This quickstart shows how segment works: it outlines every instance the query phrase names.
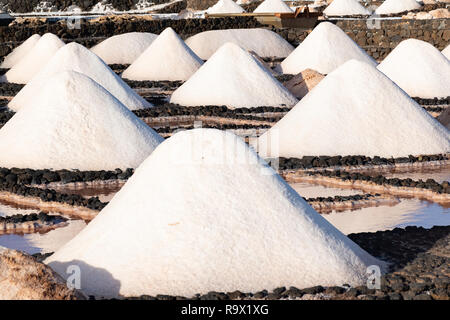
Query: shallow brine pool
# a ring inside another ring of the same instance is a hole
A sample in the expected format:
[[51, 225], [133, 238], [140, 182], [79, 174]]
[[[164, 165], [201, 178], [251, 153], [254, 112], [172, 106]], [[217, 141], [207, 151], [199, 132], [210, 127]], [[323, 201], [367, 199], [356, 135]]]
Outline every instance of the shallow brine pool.
[[[339, 212], [333, 212], [321, 215], [345, 234], [389, 230], [397, 227], [420, 226], [427, 228], [438, 225], [450, 225], [450, 208], [436, 203], [415, 199], [406, 199], [400, 198], [400, 202], [390, 206], [386, 205]], [[48, 232], [22, 235], [0, 235], [0, 246], [21, 250], [31, 254], [53, 252], [58, 249], [78, 234], [87, 224], [81, 220], [69, 220], [68, 226], [52, 230]], [[305, 198], [336, 196], [345, 196], [365, 193], [359, 190], [334, 188], [304, 183], [292, 183], [291, 185], [299, 194]], [[121, 186], [117, 184], [91, 187], [60, 187], [56, 188], [59, 192], [74, 193], [87, 197], [98, 196], [103, 203], [110, 201]], [[383, 175], [390, 177], [408, 178], [425, 180], [431, 178], [440, 182], [450, 180], [450, 171], [446, 168], [439, 170], [412, 172], [384, 172]], [[6, 216], [16, 214], [27, 214], [39, 211], [0, 202], [0, 216]]]

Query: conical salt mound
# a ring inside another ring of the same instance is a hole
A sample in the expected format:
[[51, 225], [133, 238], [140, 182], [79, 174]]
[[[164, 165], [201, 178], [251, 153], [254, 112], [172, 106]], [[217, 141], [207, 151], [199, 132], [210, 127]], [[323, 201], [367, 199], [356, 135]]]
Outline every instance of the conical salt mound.
[[437, 154], [450, 152], [450, 132], [439, 123], [388, 78], [371, 65], [355, 60], [351, 60], [332, 72], [298, 103], [289, 113], [267, 132], [258, 139], [259, 154], [265, 157], [295, 157], [329, 155], [356, 155], [394, 157], [425, 154]]
[[4, 75], [0, 79], [1, 82], [5, 82], [23, 84], [27, 83], [41, 70], [60, 48], [64, 46], [64, 43], [56, 36], [50, 33], [47, 33], [41, 37], [32, 49]]
[[135, 168], [146, 158], [163, 139], [95, 81], [82, 74], [71, 71], [66, 71], [49, 78], [38, 94], [33, 97], [33, 103], [23, 108], [10, 119], [0, 130], [0, 167], [13, 167], [39, 169], [113, 170], [117, 168]]
[[172, 93], [170, 102], [186, 106], [217, 105], [225, 105], [236, 108], [241, 107], [274, 106], [284, 105], [291, 106], [297, 102], [297, 99], [273, 77], [271, 73], [258, 62], [247, 52], [238, 46], [232, 43], [226, 43], [186, 82]]
[[139, 168], [104, 210], [75, 238], [46, 260], [52, 269], [66, 277], [67, 265], [78, 265], [81, 269], [81, 288], [86, 293], [105, 297], [167, 294], [190, 297], [197, 293], [234, 291], [255, 292], [264, 289], [270, 290], [282, 286], [308, 287], [318, 285], [361, 284], [365, 282], [367, 266], [382, 263], [373, 258], [335, 228], [310, 207], [287, 183], [262, 161], [241, 139], [230, 133], [213, 129], [197, 129], [178, 133], [162, 143]]
[[449, 130], [450, 130], [450, 109], [448, 106], [437, 118], [437, 120]]
[[17, 111], [24, 106], [33, 102], [35, 97], [41, 89], [42, 85], [48, 81], [48, 78], [62, 71], [71, 70], [84, 74], [100, 84], [126, 106], [131, 110], [141, 109], [152, 106], [134, 91], [118, 76], [97, 56], [91, 51], [79, 44], [75, 43], [70, 43], [59, 50], [48, 63], [14, 98], [8, 105], [10, 109]]
[[184, 81], [190, 78], [196, 72], [203, 62], [184, 42], [175, 32], [172, 28], [167, 28], [157, 38], [144, 52], [136, 61], [123, 72], [122, 77], [133, 80], [145, 80], [160, 81], [167, 80], [174, 81], [179, 80]]
[[293, 11], [289, 6], [285, 4], [283, 0], [266, 0], [260, 4], [254, 11], [254, 13], [286, 13], [293, 12]]
[[386, 0], [376, 9], [375, 13], [381, 15], [391, 14], [402, 13], [407, 11], [416, 10], [421, 8], [421, 5], [415, 0]]
[[208, 9], [207, 8], [207, 13], [211, 14], [218, 13], [242, 13], [246, 11], [240, 6], [233, 1], [231, 0], [219, 0], [217, 3]]
[[37, 43], [41, 37], [39, 34], [34, 34], [19, 46], [13, 50], [10, 54], [7, 55], [3, 61], [0, 66], [0, 68], [8, 69], [11, 68], [17, 63], [25, 56], [29, 53], [29, 52]]
[[450, 62], [442, 53], [429, 43], [415, 39], [409, 39], [401, 42], [380, 64], [378, 68], [412, 97], [429, 98], [445, 98], [450, 96]]
[[350, 16], [369, 15], [372, 13], [357, 1], [359, 0], [334, 0], [323, 12], [328, 16]]
[[450, 45], [448, 45], [442, 52], [442, 53], [446, 58], [450, 60]]
[[151, 44], [157, 37], [157, 35], [152, 33], [135, 32], [131, 32], [110, 37], [91, 48], [91, 51], [101, 58], [106, 64], [132, 64]]
[[228, 42], [234, 43], [247, 51], [253, 51], [261, 57], [270, 57], [285, 58], [295, 49], [292, 45], [275, 32], [265, 29], [255, 28], [253, 29], [239, 29], [213, 30], [202, 32], [191, 37], [186, 40], [186, 44], [203, 60], [207, 60], [223, 45]]
[[323, 74], [327, 74], [331, 72], [342, 64], [351, 59], [359, 60], [375, 66], [376, 62], [361, 48], [337, 26], [329, 22], [321, 22], [305, 39], [279, 66], [279, 70], [286, 74], [297, 74], [308, 68], [315, 70]]

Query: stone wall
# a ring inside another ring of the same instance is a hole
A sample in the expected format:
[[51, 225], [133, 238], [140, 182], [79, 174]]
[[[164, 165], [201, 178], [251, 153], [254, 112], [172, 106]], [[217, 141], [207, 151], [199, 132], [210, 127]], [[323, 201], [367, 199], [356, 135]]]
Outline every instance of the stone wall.
[[[334, 22], [343, 30], [360, 46], [364, 49], [377, 60], [382, 60], [400, 41], [410, 38], [414, 38], [426, 41], [430, 43], [440, 50], [444, 49], [450, 42], [450, 19], [416, 20], [400, 20], [371, 20], [380, 22], [374, 25], [366, 20], [339, 20]], [[310, 30], [298, 29], [291, 28], [287, 29], [278, 29], [272, 28], [272, 30], [278, 33], [287, 40], [296, 46], [312, 31]]]
[[187, 0], [187, 8], [198, 10], [203, 10], [207, 9], [216, 3], [217, 3], [218, 0]]
[[[204, 19], [172, 20], [146, 20], [134, 18], [126, 18], [116, 17], [114, 18], [102, 18], [101, 22], [96, 23], [82, 22], [80, 29], [71, 30], [67, 28], [64, 21], [56, 22], [36, 22], [32, 24], [19, 24], [9, 27], [0, 27], [0, 57], [4, 56], [34, 33], [43, 34], [47, 32], [51, 32], [61, 37], [65, 42], [76, 41], [89, 47], [110, 36], [134, 31], [158, 33], [170, 26], [184, 38], [203, 31], [233, 28], [247, 28], [264, 27], [251, 17]], [[379, 24], [372, 24], [360, 19], [352, 20], [335, 20], [334, 22], [371, 55], [377, 60], [381, 60], [401, 41], [410, 38], [414, 38], [426, 41], [430, 43], [440, 50], [446, 47], [450, 42], [450, 19], [416, 20], [376, 20]], [[289, 28], [281, 29], [265, 26], [279, 34], [295, 46], [302, 41], [312, 30]]]

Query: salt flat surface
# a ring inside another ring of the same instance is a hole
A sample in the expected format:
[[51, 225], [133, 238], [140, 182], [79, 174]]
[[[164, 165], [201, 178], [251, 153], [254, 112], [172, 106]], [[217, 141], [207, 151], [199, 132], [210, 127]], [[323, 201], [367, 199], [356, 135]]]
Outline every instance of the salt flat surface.
[[103, 41], [91, 48], [91, 51], [101, 58], [106, 64], [132, 64], [150, 45], [157, 37], [157, 35], [152, 33], [136, 32], [127, 33], [113, 36]]
[[231, 42], [248, 51], [252, 51], [262, 58], [268, 57], [285, 58], [294, 50], [293, 46], [280, 36], [274, 32], [266, 29], [256, 28], [251, 29], [238, 29], [212, 30], [199, 33], [186, 39], [186, 43], [202, 60], [207, 60], [223, 45], [228, 42]]
[[365, 272], [368, 265], [380, 263], [339, 232], [315, 211], [246, 145], [243, 141], [232, 134], [213, 129], [197, 129], [178, 133], [167, 140], [142, 164], [109, 204], [84, 230], [45, 262], [64, 277], [67, 264], [78, 264], [83, 274], [81, 288], [88, 293], [103, 296], [129, 296], [165, 294], [188, 296], [198, 293], [239, 290], [252, 293], [265, 288], [270, 290], [281, 285], [304, 287], [320, 284], [365, 283]]
[[348, 60], [354, 59], [368, 63], [375, 66], [378, 63], [371, 57], [350, 38], [347, 34], [334, 24], [329, 22], [323, 22], [314, 28], [314, 29], [305, 39], [280, 65], [278, 70], [286, 74], [297, 74], [309, 68], [323, 74], [328, 74]]

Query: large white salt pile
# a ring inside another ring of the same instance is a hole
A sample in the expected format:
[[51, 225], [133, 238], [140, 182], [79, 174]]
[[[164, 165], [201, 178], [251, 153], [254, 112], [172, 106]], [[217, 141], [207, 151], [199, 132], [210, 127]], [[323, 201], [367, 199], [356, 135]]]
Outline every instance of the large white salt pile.
[[369, 15], [372, 13], [357, 1], [359, 0], [334, 0], [323, 12], [328, 16], [344, 16], [364, 15]]
[[27, 40], [17, 47], [10, 53], [6, 56], [0, 66], [0, 68], [4, 68], [7, 69], [11, 68], [17, 63], [25, 56], [29, 53], [30, 50], [34, 47], [41, 37], [39, 34], [35, 34], [30, 37]]
[[0, 82], [5, 82], [25, 84], [33, 78], [47, 63], [60, 48], [64, 46], [64, 43], [57, 36], [49, 33], [43, 35], [28, 53], [24, 56], [4, 75], [0, 78]]
[[246, 11], [240, 6], [233, 1], [231, 0], [219, 0], [216, 4], [206, 10], [207, 14], [226, 13], [242, 13]]
[[232, 107], [278, 106], [282, 105], [293, 106], [298, 100], [272, 76], [271, 72], [265, 68], [249, 53], [233, 43], [226, 43], [186, 82], [173, 92], [170, 102], [186, 106], [217, 105], [225, 105]]
[[288, 74], [297, 74], [308, 68], [315, 70], [323, 74], [327, 74], [331, 72], [342, 64], [351, 59], [359, 60], [375, 66], [377, 62], [372, 58], [361, 48], [343, 31], [335, 25], [329, 22], [321, 22], [305, 39], [279, 66], [279, 71]]
[[205, 31], [190, 37], [186, 40], [186, 44], [203, 60], [208, 60], [224, 43], [231, 42], [248, 51], [253, 51], [261, 57], [267, 57], [286, 58], [295, 48], [279, 35], [271, 30], [256, 28], [254, 29], [237, 29], [217, 30]]
[[157, 35], [152, 33], [135, 32], [131, 32], [110, 37], [91, 48], [91, 51], [100, 57], [106, 64], [132, 64], [150, 45], [157, 37]]
[[72, 70], [86, 75], [101, 85], [131, 110], [141, 109], [152, 106], [134, 91], [118, 76], [97, 56], [91, 51], [79, 44], [75, 43], [70, 43], [61, 48], [51, 59], [48, 63], [11, 101], [8, 105], [9, 108], [16, 111], [28, 104], [33, 103], [34, 98], [38, 93], [49, 77], [66, 70]]
[[278, 175], [261, 160], [241, 139], [230, 133], [213, 129], [197, 129], [178, 133], [162, 143], [140, 167], [108, 205], [81, 233], [44, 262], [65, 278], [67, 266], [78, 265], [81, 269], [81, 288], [85, 293], [107, 297], [167, 294], [190, 297], [197, 293], [239, 291], [250, 292], [290, 285], [300, 288], [321, 285], [364, 284], [367, 266], [374, 264], [384, 266], [336, 229], [316, 212]]
[[294, 11], [282, 0], [264, 0], [254, 11], [254, 13], [289, 13]]
[[450, 96], [450, 61], [438, 50], [432, 45], [426, 42], [415, 39], [408, 39], [401, 42], [380, 64], [378, 68], [412, 97], [429, 98], [445, 98]]
[[448, 45], [442, 52], [442, 54], [450, 60], [450, 45]]
[[450, 132], [439, 123], [387, 77], [371, 65], [355, 60], [350, 60], [326, 77], [293, 108], [289, 113], [258, 139], [258, 147], [261, 155], [267, 157], [295, 157], [329, 155], [355, 155], [395, 157], [424, 154], [437, 154], [450, 152]]
[[11, 118], [0, 130], [0, 167], [13, 167], [39, 169], [113, 170], [117, 168], [135, 168], [146, 158], [163, 139], [154, 131], [136, 116], [100, 85], [93, 80], [82, 74], [72, 71], [66, 71], [57, 74], [47, 80], [45, 84], [33, 98], [33, 103], [24, 107]]
[[184, 81], [190, 78], [196, 72], [203, 62], [184, 42], [176, 33], [173, 29], [169, 27], [163, 31], [153, 43], [143, 52], [141, 56], [123, 72], [122, 77], [133, 80], [148, 80], [157, 81], [168, 80], [173, 81], [180, 80]]
[[421, 5], [415, 0], [385, 0], [375, 11], [375, 13], [380, 15], [401, 13], [412, 10], [416, 10], [421, 8]]

